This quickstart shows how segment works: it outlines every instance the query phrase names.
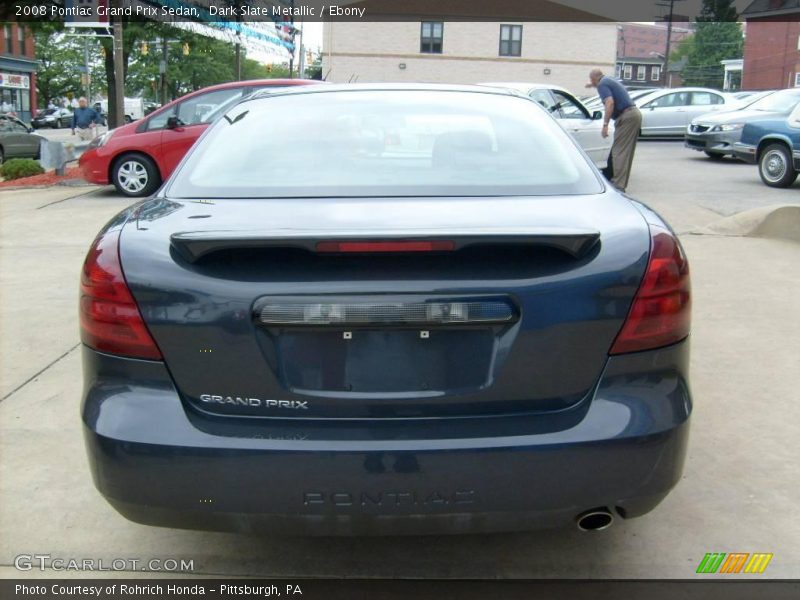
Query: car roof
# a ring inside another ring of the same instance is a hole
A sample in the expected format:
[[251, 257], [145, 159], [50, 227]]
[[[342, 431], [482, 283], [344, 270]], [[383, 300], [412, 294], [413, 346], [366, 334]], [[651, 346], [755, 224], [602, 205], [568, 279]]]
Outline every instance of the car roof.
[[233, 81], [217, 84], [198, 89], [183, 95], [163, 105], [159, 109], [164, 108], [192, 96], [207, 92], [239, 87], [274, 87], [303, 86], [311, 84], [318, 84], [322, 82], [316, 80], [298, 79], [256, 79], [250, 80]]
[[262, 98], [284, 95], [311, 94], [322, 93], [366, 91], [441, 91], [478, 93], [509, 96], [520, 96], [517, 92], [508, 88], [494, 87], [483, 85], [420, 83], [348, 83], [344, 84], [333, 84], [317, 86], [299, 86], [290, 88], [286, 87], [273, 92], [269, 90], [259, 90], [242, 100], [246, 102]]
[[144, 122], [169, 110], [174, 106], [188, 98], [193, 97], [202, 93], [244, 86], [249, 87], [259, 86], [264, 87], [279, 87], [284, 89], [288, 87], [317, 87], [311, 84], [325, 83], [319, 80], [297, 79], [256, 79], [252, 80], [246, 80], [226, 82], [209, 86], [190, 92], [163, 104], [140, 120], [139, 124], [135, 129], [142, 127]]
[[245, 86], [281, 86], [304, 85], [321, 83], [321, 81], [304, 79], [260, 79], [233, 81], [208, 86], [184, 95], [184, 96], [198, 92], [204, 92], [222, 89]]
[[651, 91], [650, 95], [654, 96], [672, 93], [691, 92], [709, 92], [724, 96], [731, 96], [726, 92], [722, 92], [722, 91], [710, 88], [698, 87], [680, 87], [678, 88], [662, 88]]
[[641, 102], [643, 103], [651, 99], [672, 93], [691, 92], [705, 92], [712, 93], [735, 100], [731, 94], [710, 88], [696, 87], [682, 87], [678, 88], [664, 88], [653, 90], [651, 93], [643, 95], [635, 99], [636, 104]]
[[477, 85], [484, 86], [496, 87], [520, 90], [545, 89], [562, 91], [572, 95], [572, 92], [566, 88], [561, 86], [549, 84], [525, 82], [483, 82]]
[[14, 121], [27, 127], [27, 126], [24, 121], [23, 121], [19, 118], [18, 117], [13, 115], [6, 112], [7, 113], [0, 113], [0, 118], [5, 119], [12, 121]]

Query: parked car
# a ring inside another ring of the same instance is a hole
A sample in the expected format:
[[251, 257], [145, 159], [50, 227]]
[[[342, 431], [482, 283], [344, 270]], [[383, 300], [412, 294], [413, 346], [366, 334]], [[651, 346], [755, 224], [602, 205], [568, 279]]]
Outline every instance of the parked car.
[[703, 88], [687, 88], [663, 89], [641, 97], [634, 101], [642, 113], [641, 136], [684, 136], [687, 128], [692, 119], [706, 113], [740, 107], [740, 102], [731, 96], [715, 90]]
[[82, 417], [91, 472], [98, 490], [119, 513], [139, 523], [175, 527], [326, 534], [468, 532], [528, 529], [563, 524], [594, 530], [651, 511], [681, 479], [692, 405], [688, 378], [690, 301], [688, 263], [677, 237], [656, 213], [612, 188], [561, 127], [540, 107], [518, 94], [483, 86], [354, 84], [304, 87], [252, 94], [216, 120], [157, 194], [112, 218], [92, 243], [82, 271], [80, 309], [84, 378]]
[[3, 113], [0, 117], [0, 165], [8, 158], [38, 158], [40, 151], [40, 143], [44, 138], [38, 135], [32, 133], [34, 129], [29, 127], [19, 119]]
[[800, 102], [800, 89], [786, 89], [773, 92], [759, 98], [739, 109], [706, 114], [693, 119], [685, 135], [686, 146], [695, 150], [702, 151], [710, 158], [718, 160], [727, 155], [733, 156], [735, 143], [741, 139], [742, 131], [747, 123], [758, 120], [785, 119]]
[[71, 126], [73, 115], [73, 111], [68, 108], [49, 108], [38, 111], [31, 122], [31, 126], [35, 129], [46, 127], [55, 128], [66, 128]]
[[567, 89], [557, 86], [546, 84], [518, 83], [485, 83], [481, 85], [511, 89], [515, 90], [534, 100], [550, 112], [564, 129], [570, 133], [589, 156], [598, 168], [603, 169], [607, 166], [608, 159], [613, 139], [613, 134], [606, 138], [602, 138], [602, 113], [591, 112], [573, 95]]
[[161, 103], [150, 101], [144, 101], [144, 115], [148, 115], [153, 112], [157, 109], [161, 107]]
[[233, 103], [255, 90], [271, 87], [280, 87], [318, 83], [306, 80], [291, 80], [270, 79], [266, 80], [239, 81], [211, 86], [191, 93], [170, 103], [139, 121], [114, 129], [94, 139], [78, 161], [84, 177], [89, 182], [103, 185], [112, 183], [121, 194], [132, 197], [140, 197], [152, 194], [174, 169], [192, 145], [208, 126], [216, 107]]
[[[585, 101], [584, 104], [589, 111], [599, 110], [604, 110], [603, 102], [598, 94], [595, 94]], [[651, 94], [661, 88], [643, 88], [639, 89], [631, 89], [627, 90], [630, 98], [634, 101], [638, 98]]]
[[763, 97], [772, 93], [777, 90], [766, 90], [764, 91], [744, 91], [736, 92], [732, 94], [737, 100], [751, 103]]
[[767, 186], [783, 188], [791, 186], [797, 178], [800, 170], [800, 103], [794, 109], [788, 117], [759, 120], [746, 124], [742, 131], [741, 139], [734, 147], [734, 153], [736, 157], [749, 163], [758, 164], [761, 179]]

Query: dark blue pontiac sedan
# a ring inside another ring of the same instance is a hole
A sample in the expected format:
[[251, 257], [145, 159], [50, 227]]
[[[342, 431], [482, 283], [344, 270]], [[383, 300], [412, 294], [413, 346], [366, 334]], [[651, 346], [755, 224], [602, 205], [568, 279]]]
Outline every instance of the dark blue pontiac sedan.
[[81, 413], [95, 486], [114, 508], [132, 521], [170, 527], [326, 535], [507, 531], [570, 524], [596, 530], [651, 511], [679, 480], [685, 456], [691, 401], [688, 379], [690, 304], [688, 263], [677, 237], [655, 212], [612, 189], [563, 129], [535, 102], [502, 89], [422, 85], [312, 86], [257, 96], [236, 105], [208, 130], [157, 195], [120, 213], [95, 238], [82, 269], [80, 308], [85, 388]]

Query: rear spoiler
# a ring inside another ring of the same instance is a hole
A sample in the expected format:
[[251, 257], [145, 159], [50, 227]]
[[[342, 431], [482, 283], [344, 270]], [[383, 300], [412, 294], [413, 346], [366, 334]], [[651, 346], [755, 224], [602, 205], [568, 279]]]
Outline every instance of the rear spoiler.
[[[321, 232], [296, 231], [217, 231], [177, 232], [170, 236], [172, 246], [187, 262], [194, 263], [209, 254], [224, 250], [276, 248], [299, 248], [313, 253], [337, 251], [330, 249], [337, 244], [353, 248], [385, 245], [392, 250], [374, 250], [402, 252], [423, 251], [457, 251], [467, 247], [479, 245], [543, 246], [562, 251], [576, 258], [580, 258], [600, 240], [600, 232], [591, 230], [548, 228], [517, 228], [513, 230], [474, 230], [432, 231], [416, 230], [403, 232], [391, 231]], [[369, 250], [349, 249], [342, 252], [373, 252]]]

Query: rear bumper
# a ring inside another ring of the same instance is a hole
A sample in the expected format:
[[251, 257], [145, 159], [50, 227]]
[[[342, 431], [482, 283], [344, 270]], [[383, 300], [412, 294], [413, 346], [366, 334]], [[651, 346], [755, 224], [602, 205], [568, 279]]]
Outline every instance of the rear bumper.
[[704, 152], [712, 152], [720, 154], [734, 155], [734, 146], [741, 138], [742, 130], [737, 131], [723, 132], [714, 132], [694, 133], [690, 131], [685, 134], [685, 147]]
[[687, 382], [688, 340], [664, 349], [610, 358], [594, 396], [563, 412], [464, 419], [332, 422], [212, 417], [197, 413], [180, 400], [162, 363], [113, 358], [84, 348], [85, 395], [82, 410], [87, 451], [96, 487], [121, 514], [135, 522], [172, 527], [317, 535], [459, 533], [531, 529], [570, 524], [580, 512], [603, 506], [624, 517], [637, 517], [653, 509], [680, 479], [686, 449], [691, 400]]

